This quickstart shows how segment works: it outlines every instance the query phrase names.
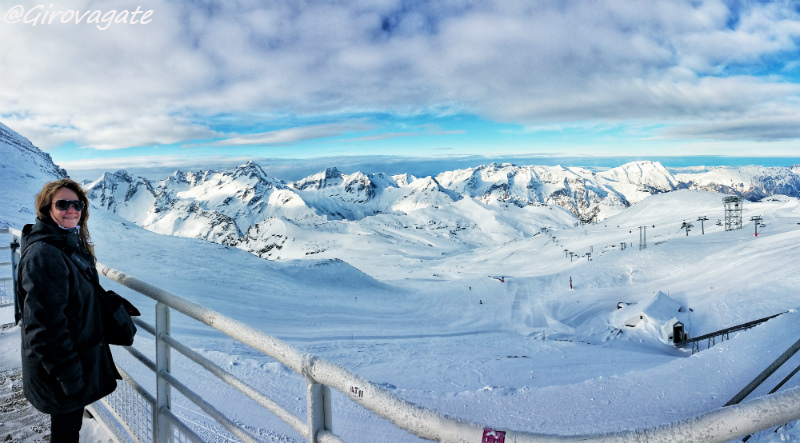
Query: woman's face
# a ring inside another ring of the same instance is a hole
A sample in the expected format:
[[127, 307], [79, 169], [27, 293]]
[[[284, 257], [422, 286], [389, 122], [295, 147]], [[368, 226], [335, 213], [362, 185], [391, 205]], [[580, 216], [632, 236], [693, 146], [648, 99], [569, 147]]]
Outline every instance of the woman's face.
[[57, 190], [53, 195], [50, 207], [50, 214], [52, 219], [64, 228], [71, 229], [77, 226], [81, 217], [81, 211], [77, 211], [73, 205], [69, 205], [66, 210], [61, 210], [56, 207], [55, 202], [59, 200], [79, 201], [79, 197], [75, 192], [68, 188], [62, 187]]

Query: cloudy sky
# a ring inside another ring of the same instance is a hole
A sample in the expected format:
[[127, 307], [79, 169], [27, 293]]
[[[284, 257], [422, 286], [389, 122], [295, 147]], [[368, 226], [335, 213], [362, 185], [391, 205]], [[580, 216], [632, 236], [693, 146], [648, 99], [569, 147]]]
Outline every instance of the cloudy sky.
[[0, 0], [0, 121], [25, 136], [69, 170], [100, 168], [111, 170], [144, 166], [195, 167], [258, 159], [311, 159], [373, 155], [401, 158], [471, 156], [626, 157], [706, 155], [800, 157], [800, 6], [794, 1], [569, 0], [319, 1], [54, 1]]

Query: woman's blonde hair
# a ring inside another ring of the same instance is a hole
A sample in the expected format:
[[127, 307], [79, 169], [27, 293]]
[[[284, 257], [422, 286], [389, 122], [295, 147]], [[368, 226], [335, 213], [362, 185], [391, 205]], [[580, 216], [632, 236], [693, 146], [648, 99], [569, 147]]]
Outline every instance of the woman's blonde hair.
[[87, 221], [89, 217], [89, 202], [87, 197], [80, 184], [68, 178], [46, 183], [43, 188], [36, 197], [37, 216], [43, 221], [53, 221], [50, 215], [50, 209], [53, 196], [59, 189], [64, 188], [72, 190], [84, 204], [84, 208], [81, 212], [79, 223], [80, 228], [79, 237], [82, 245], [94, 256], [94, 250], [89, 233]]

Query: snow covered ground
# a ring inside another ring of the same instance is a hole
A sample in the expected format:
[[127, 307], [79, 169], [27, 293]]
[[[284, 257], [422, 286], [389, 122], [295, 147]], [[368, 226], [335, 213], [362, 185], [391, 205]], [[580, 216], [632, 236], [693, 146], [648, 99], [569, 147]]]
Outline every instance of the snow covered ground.
[[[800, 336], [800, 319], [793, 309], [800, 304], [799, 283], [800, 200], [776, 196], [757, 203], [744, 202], [744, 229], [727, 232], [715, 222], [724, 217], [721, 193], [678, 191], [653, 196], [598, 224], [579, 228], [550, 216], [540, 233], [489, 247], [452, 249], [439, 254], [434, 246], [413, 250], [375, 248], [369, 237], [351, 236], [351, 243], [334, 257], [269, 262], [242, 250], [192, 239], [154, 234], [101, 209], [93, 208], [91, 227], [100, 261], [271, 334], [305, 351], [333, 361], [408, 400], [458, 418], [502, 429], [569, 435], [647, 427], [678, 420], [721, 407]], [[175, 336], [303, 417], [305, 406], [304, 381], [276, 362], [175, 314]], [[190, 385], [267, 442], [303, 441], [290, 429], [179, 357], [172, 363], [179, 376], [193, 376]], [[334, 394], [333, 430], [348, 442], [411, 442], [420, 440], [357, 407], [342, 394]], [[668, 334], [673, 317], [683, 322], [692, 337], [785, 311], [790, 312], [695, 355], [670, 345]], [[218, 428], [177, 395], [175, 408], [212, 441], [229, 441]], [[751, 442], [800, 441], [800, 430], [792, 424], [754, 436]], [[14, 366], [13, 328], [0, 334], [0, 369]], [[117, 358], [145, 387], [153, 387], [153, 376], [121, 350]], [[153, 321], [152, 302], [109, 281], [106, 285], [131, 298], [143, 310], [145, 320]], [[800, 362], [797, 356], [749, 398], [763, 395]], [[154, 341], [141, 332], [134, 346], [151, 355]], [[757, 215], [764, 219], [756, 238], [751, 217]], [[646, 249], [639, 248], [641, 226], [647, 226]], [[624, 324], [640, 312], [644, 318], [633, 328]], [[668, 302], [650, 304], [661, 290]], [[695, 224], [687, 236], [681, 225], [685, 221]], [[697, 219], [706, 216], [703, 236]], [[533, 211], [531, 224], [544, 224]], [[785, 388], [799, 385], [793, 378]], [[618, 311], [620, 301], [630, 305]]]

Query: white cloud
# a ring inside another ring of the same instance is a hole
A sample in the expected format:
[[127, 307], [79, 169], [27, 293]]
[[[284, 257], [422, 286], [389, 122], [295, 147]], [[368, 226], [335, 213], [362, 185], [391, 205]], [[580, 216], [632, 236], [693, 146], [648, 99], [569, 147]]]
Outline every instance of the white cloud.
[[354, 131], [364, 131], [373, 129], [372, 125], [366, 124], [347, 123], [343, 124], [324, 124], [296, 127], [260, 133], [250, 134], [227, 138], [204, 145], [217, 146], [247, 146], [270, 145], [278, 145], [295, 143], [301, 141], [330, 137], [336, 136]]
[[[320, 2], [208, 3], [153, 1], [146, 4], [155, 12], [148, 25], [116, 25], [103, 32], [92, 26], [3, 24], [0, 28], [0, 116], [45, 148], [71, 140], [81, 146], [108, 149], [226, 137], [205, 123], [209, 116], [262, 113], [304, 116], [331, 114], [331, 119], [366, 112], [405, 114], [442, 109], [527, 125], [630, 120], [660, 124], [696, 120], [699, 126], [778, 104], [800, 110], [785, 97], [798, 97], [798, 85], [781, 76], [783, 53], [796, 54], [800, 19], [790, 3], [746, 4], [733, 13], [723, 1], [602, 1], [474, 2], [452, 1], [410, 4], [399, 1], [327, 3]], [[230, 138], [228, 144], [278, 143], [335, 134], [334, 124]], [[108, 9], [108, 2], [58, 2], [57, 8]], [[747, 66], [759, 67], [767, 59], [778, 64], [771, 76], [755, 76]], [[118, 9], [138, 6], [126, 1], [113, 4]], [[746, 135], [759, 137], [756, 125]], [[736, 27], [727, 24], [738, 13]], [[767, 139], [775, 132], [767, 131], [759, 136]], [[732, 66], [745, 66], [739, 71], [728, 72]], [[37, 3], [21, 1], [28, 9]], [[3, 3], [0, 14], [11, 6]]]
[[[680, 139], [747, 140], [765, 141], [794, 140], [800, 139], [800, 116], [794, 113], [786, 115], [750, 115], [737, 118], [723, 119], [693, 123], [680, 124], [663, 131], [662, 137]], [[797, 149], [795, 145], [793, 154], [797, 155]]]

